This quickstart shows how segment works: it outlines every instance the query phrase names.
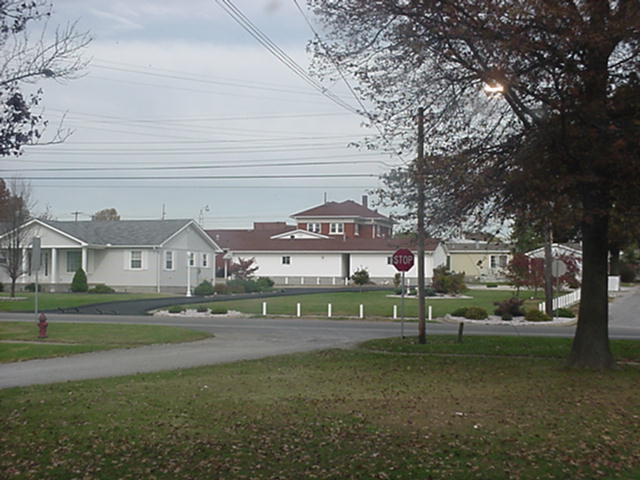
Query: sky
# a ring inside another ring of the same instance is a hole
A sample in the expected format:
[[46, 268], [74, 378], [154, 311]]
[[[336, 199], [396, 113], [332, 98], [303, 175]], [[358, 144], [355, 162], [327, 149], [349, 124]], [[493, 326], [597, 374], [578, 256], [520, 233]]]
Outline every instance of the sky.
[[[322, 84], [338, 102], [320, 92], [282, 63], [245, 30], [214, 0], [82, 0], [55, 0], [51, 25], [77, 21], [78, 29], [89, 31], [93, 39], [83, 56], [90, 62], [80, 78], [61, 82], [49, 79], [37, 83], [43, 90], [43, 116], [49, 121], [45, 138], [50, 138], [60, 124], [74, 133], [62, 144], [30, 146], [19, 159], [0, 158], [3, 179], [17, 175], [30, 183], [37, 213], [48, 209], [56, 220], [86, 220], [98, 210], [115, 207], [123, 219], [186, 218], [200, 219], [205, 228], [250, 228], [254, 221], [288, 221], [290, 215], [328, 201], [361, 200], [362, 196], [380, 185], [379, 175], [402, 162], [386, 154], [349, 147], [376, 132], [362, 126], [363, 118], [352, 112], [359, 104], [345, 85], [338, 82]], [[306, 73], [311, 59], [305, 48], [314, 35], [293, 0], [233, 0], [233, 4]], [[318, 27], [308, 11], [309, 20]]]

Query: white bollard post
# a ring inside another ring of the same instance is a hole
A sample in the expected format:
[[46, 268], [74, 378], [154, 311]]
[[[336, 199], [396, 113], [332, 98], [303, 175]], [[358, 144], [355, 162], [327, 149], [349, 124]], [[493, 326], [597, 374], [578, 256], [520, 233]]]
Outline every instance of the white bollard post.
[[263, 302], [262, 305], [262, 315], [265, 316], [267, 315], [267, 302]]
[[297, 317], [300, 317], [301, 315], [301, 304], [299, 303], [297, 303], [297, 307], [296, 311]]
[[432, 307], [430, 304], [428, 307], [428, 320], [431, 321], [432, 319]]
[[332, 277], [332, 284], [335, 285], [336, 285], [336, 278], [334, 277]]
[[393, 319], [396, 320], [397, 318], [397, 305], [393, 305]]
[[304, 285], [305, 281], [304, 283], [304, 277], [301, 277], [301, 283], [299, 284]]
[[359, 316], [361, 319], [364, 318], [364, 305], [362, 304], [360, 304], [359, 309]]
[[328, 318], [331, 318], [332, 316], [332, 304], [330, 303], [329, 302], [328, 307], [327, 314]]

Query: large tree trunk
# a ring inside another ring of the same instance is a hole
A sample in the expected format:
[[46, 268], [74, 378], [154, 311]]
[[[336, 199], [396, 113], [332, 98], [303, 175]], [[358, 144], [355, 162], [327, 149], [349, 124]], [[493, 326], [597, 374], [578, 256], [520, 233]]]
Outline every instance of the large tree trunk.
[[590, 218], [585, 219], [582, 224], [583, 250], [582, 260], [583, 265], [580, 308], [578, 322], [568, 362], [569, 367], [601, 369], [609, 369], [615, 367], [615, 363], [609, 347], [608, 326], [608, 274], [607, 270], [608, 262], [608, 217], [598, 212], [606, 211], [606, 196], [601, 196], [591, 192], [584, 195], [584, 208]]

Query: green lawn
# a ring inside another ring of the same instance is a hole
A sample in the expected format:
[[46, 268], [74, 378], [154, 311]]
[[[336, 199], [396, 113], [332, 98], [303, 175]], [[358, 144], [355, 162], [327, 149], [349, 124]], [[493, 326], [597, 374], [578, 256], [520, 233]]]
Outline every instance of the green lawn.
[[[336, 317], [355, 317], [359, 315], [359, 305], [363, 303], [365, 317], [392, 317], [394, 304], [398, 306], [398, 318], [401, 314], [401, 299], [397, 297], [390, 297], [393, 291], [365, 291], [363, 292], [342, 292], [280, 297], [275, 298], [257, 299], [217, 302], [208, 306], [217, 306], [253, 315], [262, 315], [262, 302], [267, 302], [267, 314], [272, 315], [296, 315], [296, 304], [301, 302], [301, 315], [306, 316], [327, 316], [327, 304], [332, 303], [332, 314]], [[484, 308], [491, 314], [495, 308], [493, 303], [513, 296], [516, 292], [500, 290], [488, 289], [486, 290], [469, 290], [464, 294], [474, 298], [439, 299], [427, 298], [426, 303], [432, 306], [433, 318], [441, 317], [461, 306], [478, 306]], [[418, 317], [418, 303], [416, 298], [405, 298], [405, 316], [410, 317]], [[522, 298], [533, 296], [533, 292], [519, 292]], [[528, 308], [534, 308], [541, 299], [527, 303]], [[539, 299], [542, 294], [538, 292]]]
[[[69, 355], [77, 353], [118, 348], [126, 348], [149, 344], [170, 343], [193, 341], [209, 337], [207, 333], [190, 330], [185, 328], [158, 326], [111, 324], [85, 324], [54, 322], [49, 322], [46, 339], [38, 339], [38, 330], [36, 322], [31, 323], [19, 322], [0, 322], [0, 341], [9, 339], [11, 343], [0, 343], [0, 363], [40, 358]], [[26, 343], [13, 343], [22, 341]]]
[[[613, 372], [569, 371], [559, 359], [440, 356], [359, 350], [331, 350], [171, 372], [0, 390], [4, 421], [0, 437], [0, 469], [7, 477], [19, 479], [119, 478], [192, 479], [400, 479], [579, 480], [640, 478], [640, 403], [638, 399], [640, 368], [627, 366]], [[468, 337], [464, 341], [470, 350], [477, 337]]]
[[[110, 302], [151, 298], [165, 297], [171, 295], [154, 293], [146, 294], [123, 293], [107, 294], [71, 293], [45, 293], [39, 293], [39, 310], [51, 310], [59, 308], [68, 308], [98, 303]], [[22, 300], [10, 300], [8, 293], [0, 293], [0, 311], [23, 312], [34, 311], [35, 293], [21, 292], [16, 293], [16, 297], [26, 297]]]

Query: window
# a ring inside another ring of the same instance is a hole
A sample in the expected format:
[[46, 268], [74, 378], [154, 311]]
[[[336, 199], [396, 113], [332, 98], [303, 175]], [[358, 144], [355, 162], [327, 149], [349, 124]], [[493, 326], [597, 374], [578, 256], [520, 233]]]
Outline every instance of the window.
[[344, 224], [342, 223], [331, 223], [330, 226], [330, 233], [333, 234], [343, 234], [344, 232]]
[[136, 250], [132, 251], [130, 251], [130, 269], [134, 270], [138, 270], [142, 269], [142, 251]]
[[172, 251], [166, 251], [165, 254], [165, 270], [172, 270], [174, 269], [173, 265], [174, 259], [174, 252]]
[[283, 256], [282, 259], [282, 264], [287, 265], [289, 265], [291, 263], [291, 259], [290, 256]]
[[0, 265], [6, 265], [8, 262], [7, 256], [7, 252], [5, 251], [0, 251]]
[[354, 234], [357, 236], [361, 235], [360, 234], [360, 224], [358, 224], [356, 223], [354, 227]]
[[208, 267], [209, 262], [208, 259], [208, 254], [206, 253], [202, 253], [202, 261], [201, 263], [202, 267]]
[[387, 263], [388, 265], [392, 265], [393, 263], [393, 261], [392, 256], [388, 256], [390, 257], [387, 257]]
[[67, 251], [66, 254], [66, 272], [76, 272], [81, 266], [82, 259], [80, 251]]
[[195, 266], [195, 253], [193, 252], [188, 252], [188, 265], [191, 267]]
[[315, 233], [320, 233], [320, 224], [318, 223], [309, 223], [307, 229], [309, 231]]
[[501, 268], [505, 268], [507, 265], [507, 255], [492, 255], [491, 258], [491, 268], [494, 269]]

